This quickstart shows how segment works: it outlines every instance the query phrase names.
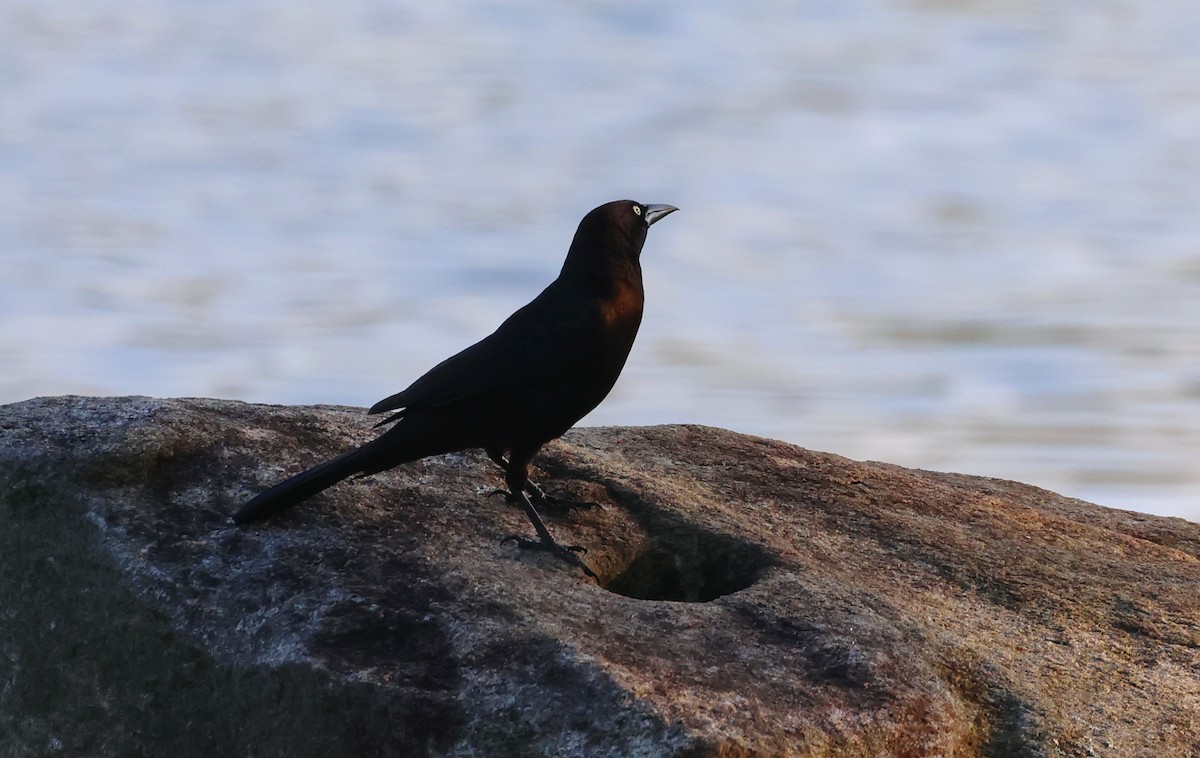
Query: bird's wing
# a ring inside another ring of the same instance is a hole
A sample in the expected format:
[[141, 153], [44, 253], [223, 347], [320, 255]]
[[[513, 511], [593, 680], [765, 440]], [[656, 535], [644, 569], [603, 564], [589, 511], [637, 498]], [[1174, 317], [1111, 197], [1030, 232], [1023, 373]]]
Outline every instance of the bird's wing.
[[[373, 414], [400, 409], [437, 407], [467, 398], [516, 387], [527, 387], [555, 380], [577, 368], [586, 358], [588, 340], [586, 336], [595, 312], [586, 301], [578, 300], [572, 302], [558, 297], [551, 287], [537, 298], [513, 314], [491, 335], [436, 365], [406, 389], [375, 404], [368, 412]], [[383, 421], [381, 425], [405, 414], [401, 412]]]

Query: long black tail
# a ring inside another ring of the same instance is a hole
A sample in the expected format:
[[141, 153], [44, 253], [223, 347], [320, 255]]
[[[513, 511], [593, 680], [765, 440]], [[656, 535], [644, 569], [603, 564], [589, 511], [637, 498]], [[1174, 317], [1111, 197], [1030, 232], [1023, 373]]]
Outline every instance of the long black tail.
[[234, 522], [243, 523], [267, 517], [292, 506], [355, 474], [380, 470], [378, 463], [380, 456], [379, 440], [375, 440], [277, 484], [254, 497], [232, 516]]

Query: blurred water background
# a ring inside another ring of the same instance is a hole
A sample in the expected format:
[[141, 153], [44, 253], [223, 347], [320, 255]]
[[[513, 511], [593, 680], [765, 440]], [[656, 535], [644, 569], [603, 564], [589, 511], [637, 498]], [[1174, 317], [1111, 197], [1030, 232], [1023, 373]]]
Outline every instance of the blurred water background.
[[982, 0], [751, 2], [390, 2], [386, 0], [192, 2], [7, 0], [0, 32], [0, 402], [61, 393], [211, 396], [269, 402], [371, 404], [486, 333], [553, 279], [580, 216], [601, 202], [624, 197], [682, 207], [652, 231], [643, 259], [649, 300], [641, 335], [617, 390], [584, 424], [707, 423], [860, 458], [1018, 479], [1115, 507], [1200, 518], [1200, 4], [1186, 0]]

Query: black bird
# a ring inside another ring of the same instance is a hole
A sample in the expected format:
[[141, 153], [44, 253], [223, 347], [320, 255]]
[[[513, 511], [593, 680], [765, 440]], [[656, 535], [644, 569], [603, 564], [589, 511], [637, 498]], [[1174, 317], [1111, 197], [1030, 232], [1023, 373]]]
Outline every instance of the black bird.
[[522, 548], [545, 550], [596, 577], [578, 555], [583, 548], [556, 544], [542, 521], [530, 496], [540, 504], [552, 500], [528, 479], [529, 465], [541, 446], [563, 434], [607, 396], [623, 368], [641, 322], [644, 299], [640, 255], [649, 227], [678, 208], [623, 200], [603, 204], [586, 215], [580, 223], [558, 277], [542, 293], [503, 322], [494, 333], [434, 367], [406, 389], [375, 404], [368, 413], [395, 412], [378, 425], [395, 424], [375, 440], [273, 486], [246, 503], [232, 518], [239, 524], [258, 519], [290, 507], [351, 476], [372, 474], [429, 456], [479, 447], [505, 471], [508, 499], [521, 505], [532, 523], [538, 540], [508, 537]]

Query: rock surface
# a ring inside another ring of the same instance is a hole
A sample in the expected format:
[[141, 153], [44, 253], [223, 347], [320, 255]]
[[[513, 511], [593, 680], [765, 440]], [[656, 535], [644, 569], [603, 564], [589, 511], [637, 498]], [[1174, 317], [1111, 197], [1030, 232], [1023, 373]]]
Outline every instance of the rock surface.
[[1021, 484], [859, 462], [717, 429], [688, 426], [575, 430], [542, 452], [537, 473], [550, 492], [603, 505], [547, 519], [560, 542], [584, 544], [600, 585], [560, 562], [499, 544], [504, 535], [530, 532], [521, 511], [487, 495], [501, 480], [482, 453], [441, 456], [342, 484], [266, 524], [235, 528], [227, 516], [257, 490], [373, 435], [359, 408], [264, 406], [222, 401], [59, 397], [0, 407], [0, 755], [125, 755], [1005, 756], [1200, 755], [1200, 524], [1097, 507]]

